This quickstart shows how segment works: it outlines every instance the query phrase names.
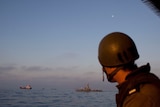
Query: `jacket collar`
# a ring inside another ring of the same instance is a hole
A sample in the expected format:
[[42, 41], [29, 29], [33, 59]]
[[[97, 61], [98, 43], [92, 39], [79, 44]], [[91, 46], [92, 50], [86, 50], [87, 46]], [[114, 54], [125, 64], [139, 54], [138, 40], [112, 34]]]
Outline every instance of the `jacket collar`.
[[149, 73], [150, 71], [150, 64], [148, 62], [147, 64], [140, 67], [131, 72], [128, 76], [127, 74], [126, 80], [129, 78], [133, 77], [140, 73]]
[[134, 78], [134, 77], [139, 75], [140, 74], [149, 73], [150, 71], [150, 65], [148, 62], [147, 64], [140, 67], [134, 70], [129, 74], [128, 75], [127, 74], [126, 81], [121, 84], [120, 84], [116, 86], [118, 89], [122, 89], [120, 88], [127, 84], [127, 81], [132, 78]]

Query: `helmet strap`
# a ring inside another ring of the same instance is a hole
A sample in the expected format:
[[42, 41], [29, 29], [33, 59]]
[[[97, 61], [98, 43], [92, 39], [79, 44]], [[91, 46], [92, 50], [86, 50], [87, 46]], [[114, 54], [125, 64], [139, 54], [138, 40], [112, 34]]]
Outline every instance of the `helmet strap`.
[[103, 71], [106, 73], [108, 81], [111, 82], [115, 82], [113, 79], [113, 78], [117, 73], [121, 68], [122, 70], [122, 67], [118, 67], [110, 74], [107, 73], [105, 69], [105, 67], [103, 67]]
[[102, 71], [102, 80], [104, 83], [104, 72], [106, 71]]

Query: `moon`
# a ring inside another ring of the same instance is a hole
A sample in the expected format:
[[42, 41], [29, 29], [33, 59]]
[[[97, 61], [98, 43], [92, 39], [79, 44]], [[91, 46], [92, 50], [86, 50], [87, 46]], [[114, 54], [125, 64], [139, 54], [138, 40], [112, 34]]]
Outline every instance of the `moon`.
[[110, 16], [113, 18], [114, 18], [114, 15]]

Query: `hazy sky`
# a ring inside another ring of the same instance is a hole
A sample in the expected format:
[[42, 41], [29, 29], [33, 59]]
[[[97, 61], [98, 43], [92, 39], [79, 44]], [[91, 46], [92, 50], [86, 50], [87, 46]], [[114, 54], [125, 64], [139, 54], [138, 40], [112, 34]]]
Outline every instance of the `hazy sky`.
[[97, 59], [98, 53], [98, 45], [101, 39], [108, 33], [116, 31], [120, 31], [130, 35], [135, 42], [141, 57], [135, 62], [140, 66], [149, 62], [150, 62], [153, 73], [157, 74], [160, 78], [160, 65], [159, 67], [160, 59], [159, 57], [160, 53], [160, 19], [152, 10], [139, 0], [122, 0], [121, 2], [116, 0], [0, 0], [0, 87], [4, 86], [5, 88], [14, 87], [18, 87], [22, 85], [30, 84], [35, 87], [54, 87], [52, 88], [70, 86], [75, 88], [81, 86], [88, 82], [92, 85], [96, 86], [111, 86], [108, 82], [102, 83], [102, 74], [101, 67]]

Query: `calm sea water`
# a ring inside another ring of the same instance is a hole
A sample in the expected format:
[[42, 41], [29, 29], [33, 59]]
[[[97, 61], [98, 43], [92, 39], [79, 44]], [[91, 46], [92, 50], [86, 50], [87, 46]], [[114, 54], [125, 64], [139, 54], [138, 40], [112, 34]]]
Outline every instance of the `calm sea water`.
[[35, 90], [37, 89], [27, 90], [19, 89], [15, 90], [9, 89], [10, 90], [4, 89], [0, 89], [0, 107], [116, 107], [115, 100], [115, 92], [87, 92], [77, 92], [74, 90], [67, 90], [47, 89], [43, 89]]

